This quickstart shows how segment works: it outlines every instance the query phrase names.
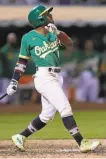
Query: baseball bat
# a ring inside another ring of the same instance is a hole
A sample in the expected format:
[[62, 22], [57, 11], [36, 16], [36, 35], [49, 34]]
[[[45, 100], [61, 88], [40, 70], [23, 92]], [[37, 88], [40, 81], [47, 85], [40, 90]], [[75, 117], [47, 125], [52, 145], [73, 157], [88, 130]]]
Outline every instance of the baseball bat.
[[[6, 93], [0, 97], [0, 101], [1, 100], [9, 94]], [[13, 86], [13, 89], [16, 90], [16, 88], [17, 87]]]
[[0, 97], [0, 101], [1, 100], [9, 94], [6, 93]]

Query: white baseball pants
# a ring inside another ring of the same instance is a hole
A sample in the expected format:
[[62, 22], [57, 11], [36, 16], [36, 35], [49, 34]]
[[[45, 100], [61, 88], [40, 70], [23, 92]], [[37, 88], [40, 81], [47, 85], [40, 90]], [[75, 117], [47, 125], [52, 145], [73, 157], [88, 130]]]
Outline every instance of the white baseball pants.
[[40, 67], [38, 71], [36, 72], [34, 80], [35, 87], [37, 91], [41, 94], [42, 108], [41, 114], [39, 116], [42, 122], [46, 123], [53, 118], [57, 110], [60, 113], [61, 117], [64, 117], [72, 115], [72, 110], [69, 102], [62, 88], [62, 82], [63, 84], [62, 77], [61, 75], [60, 77], [60, 73], [49, 72], [47, 67]]

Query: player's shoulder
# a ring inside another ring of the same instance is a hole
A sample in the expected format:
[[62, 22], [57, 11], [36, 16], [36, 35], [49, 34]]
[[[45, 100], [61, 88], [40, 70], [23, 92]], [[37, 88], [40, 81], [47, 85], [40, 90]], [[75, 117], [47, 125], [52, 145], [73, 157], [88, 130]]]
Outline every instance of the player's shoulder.
[[32, 30], [28, 32], [22, 36], [22, 40], [26, 41], [29, 40], [30, 40], [30, 37], [31, 39], [34, 33], [34, 31]]
[[32, 31], [30, 31], [26, 33], [22, 36], [22, 39], [26, 39], [30, 36]]

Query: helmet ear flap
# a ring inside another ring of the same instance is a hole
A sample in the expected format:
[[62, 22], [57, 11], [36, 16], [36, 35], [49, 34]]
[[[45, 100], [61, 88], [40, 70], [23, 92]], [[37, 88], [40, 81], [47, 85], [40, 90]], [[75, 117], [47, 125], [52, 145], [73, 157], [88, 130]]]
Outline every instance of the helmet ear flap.
[[40, 22], [43, 24], [41, 25], [45, 25], [47, 20], [46, 21], [46, 17], [43, 15], [41, 16], [39, 16]]
[[39, 18], [41, 21], [42, 23], [44, 21], [44, 17], [43, 16], [39, 16]]

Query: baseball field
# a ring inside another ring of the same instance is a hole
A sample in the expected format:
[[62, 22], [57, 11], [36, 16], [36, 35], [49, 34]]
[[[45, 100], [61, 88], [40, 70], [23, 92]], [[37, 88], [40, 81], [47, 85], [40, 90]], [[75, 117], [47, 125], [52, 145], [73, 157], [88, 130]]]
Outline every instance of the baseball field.
[[[20, 107], [12, 106], [5, 106], [0, 108], [0, 155], [1, 158], [106, 158], [106, 139], [105, 141], [106, 135], [106, 110], [105, 105], [101, 105], [96, 107], [97, 106], [88, 106], [86, 103], [84, 107], [80, 109], [80, 104], [77, 110], [73, 105], [73, 107], [74, 115], [78, 124], [80, 131], [84, 137], [89, 139], [91, 140], [95, 140], [99, 139], [100, 140], [102, 144], [95, 151], [85, 154], [80, 153], [78, 147], [76, 143], [72, 138], [64, 127], [61, 120], [60, 115], [57, 113], [54, 119], [55, 120], [50, 121], [47, 126], [38, 132], [37, 132], [30, 137], [28, 139], [25, 144], [26, 150], [25, 152], [20, 152], [15, 148], [10, 139], [12, 135], [18, 133], [24, 129], [36, 115], [38, 115], [40, 110], [40, 106], [31, 106], [29, 105]], [[92, 110], [90, 109], [88, 108], [92, 108]]]

